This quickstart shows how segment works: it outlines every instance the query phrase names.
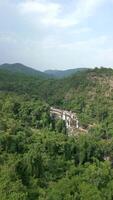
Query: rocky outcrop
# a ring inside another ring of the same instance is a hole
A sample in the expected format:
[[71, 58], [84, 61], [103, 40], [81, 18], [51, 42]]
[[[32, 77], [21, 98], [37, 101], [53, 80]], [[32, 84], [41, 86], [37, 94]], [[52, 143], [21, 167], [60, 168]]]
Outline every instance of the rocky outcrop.
[[52, 118], [58, 118], [64, 120], [66, 125], [66, 128], [72, 132], [76, 129], [79, 129], [79, 122], [77, 117], [76, 114], [70, 111], [63, 110], [54, 108], [55, 107], [51, 107], [50, 110], [50, 114]]

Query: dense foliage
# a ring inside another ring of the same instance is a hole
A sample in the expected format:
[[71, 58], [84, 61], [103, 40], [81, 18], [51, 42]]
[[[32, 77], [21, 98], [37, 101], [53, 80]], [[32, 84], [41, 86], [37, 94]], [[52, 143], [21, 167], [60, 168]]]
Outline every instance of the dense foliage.
[[[113, 71], [110, 69], [104, 69], [102, 68], [80, 73], [68, 78], [60, 80], [48, 79], [41, 77], [31, 77], [20, 74], [12, 74], [9, 72], [2, 70], [0, 72], [0, 199], [3, 200], [113, 200], [113, 125], [112, 121], [113, 117], [113, 97], [112, 93], [113, 89]], [[66, 133], [65, 125], [63, 121], [59, 120], [54, 121], [50, 116], [50, 104], [61, 108], [70, 109], [76, 112], [79, 117], [81, 125], [89, 131], [85, 134], [78, 134], [74, 137], [69, 137]]]

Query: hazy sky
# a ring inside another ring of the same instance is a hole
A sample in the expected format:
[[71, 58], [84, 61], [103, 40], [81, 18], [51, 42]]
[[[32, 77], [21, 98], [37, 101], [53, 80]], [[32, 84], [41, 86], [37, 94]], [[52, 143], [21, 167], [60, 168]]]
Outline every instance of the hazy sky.
[[113, 67], [113, 0], [0, 0], [0, 63], [10, 63], [19, 62], [36, 68], [42, 70], [50, 68], [53, 69], [63, 69], [81, 67], [108, 66]]

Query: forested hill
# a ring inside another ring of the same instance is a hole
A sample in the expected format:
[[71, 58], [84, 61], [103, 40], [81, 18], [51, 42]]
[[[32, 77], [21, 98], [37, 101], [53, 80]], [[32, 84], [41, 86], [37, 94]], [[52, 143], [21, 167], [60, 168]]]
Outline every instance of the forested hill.
[[[113, 200], [113, 70], [104, 68], [98, 69], [79, 72], [67, 78], [61, 79], [53, 79], [40, 76], [33, 76], [18, 72], [10, 72], [12, 71], [0, 69], [0, 200]], [[80, 126], [88, 130], [85, 133], [76, 130], [74, 136], [68, 136], [64, 121], [60, 119], [55, 119], [50, 116], [50, 105], [72, 111], [76, 112], [80, 122]]]
[[113, 114], [113, 106], [112, 108], [113, 102], [113, 71], [112, 69], [102, 68], [100, 69], [96, 68], [96, 69], [85, 71], [87, 72], [81, 72], [76, 74], [71, 77], [66, 78], [57, 82], [57, 86], [52, 96], [54, 104], [56, 104], [56, 106], [62, 107], [65, 109], [71, 110], [77, 113], [81, 119], [81, 123], [85, 126], [89, 124], [97, 123], [97, 122], [101, 123], [109, 121], [111, 127], [112, 125], [112, 121], [111, 121]]
[[112, 115], [113, 93], [112, 94], [113, 88], [113, 69], [102, 68], [100, 69], [96, 68], [96, 69], [79, 72], [71, 76], [66, 78], [57, 80], [58, 79], [45, 78], [41, 76], [36, 77], [32, 76], [27, 76], [23, 74], [17, 73], [13, 76], [11, 72], [7, 71], [0, 70], [0, 91], [10, 92], [14, 92], [18, 94], [26, 94], [31, 96], [35, 96], [35, 98], [46, 101], [50, 105], [61, 108], [71, 110], [77, 113], [80, 118], [81, 122], [83, 126], [101, 121]]
[[25, 75], [34, 76], [36, 77], [37, 76], [52, 78], [62, 78], [71, 76], [71, 75], [76, 73], [80, 71], [85, 71], [89, 69], [85, 68], [78, 68], [66, 70], [47, 70], [43, 72], [30, 67], [24, 65], [20, 63], [16, 63], [12, 64], [5, 63], [5, 64], [0, 65], [0, 70], [5, 70], [10, 72], [14, 74], [16, 73], [20, 73]]
[[89, 69], [87, 68], [75, 68], [75, 69], [61, 70], [49, 70], [43, 71], [51, 77], [60, 78], [65, 78], [70, 76], [78, 72], [85, 71]]
[[0, 69], [8, 71], [14, 74], [15, 73], [20, 73], [25, 75], [34, 76], [36, 77], [37, 76], [47, 77], [48, 76], [44, 73], [40, 71], [36, 70], [32, 68], [19, 63], [9, 64], [8, 63], [0, 65]]

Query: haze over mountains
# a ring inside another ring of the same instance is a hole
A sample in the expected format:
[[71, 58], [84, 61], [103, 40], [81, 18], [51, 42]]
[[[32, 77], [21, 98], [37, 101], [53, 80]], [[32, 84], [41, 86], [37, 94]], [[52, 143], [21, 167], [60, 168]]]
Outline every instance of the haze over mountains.
[[14, 0], [0, 0], [0, 200], [113, 200], [113, 25], [113, 0]]
[[75, 69], [61, 70], [46, 70], [45, 73], [56, 78], [61, 78], [70, 76], [75, 73], [78, 72], [87, 70], [89, 68], [75, 68]]
[[12, 64], [5, 63], [5, 64], [0, 65], [0, 69], [5, 70], [7, 70], [12, 73], [17, 73], [15, 72], [26, 74], [24, 75], [39, 76], [45, 77], [58, 78], [62, 78], [70, 76], [75, 73], [80, 71], [84, 71], [88, 69], [89, 68], [79, 68], [64, 70], [47, 70], [43, 72], [40, 71], [24, 65], [20, 63], [16, 63]]

